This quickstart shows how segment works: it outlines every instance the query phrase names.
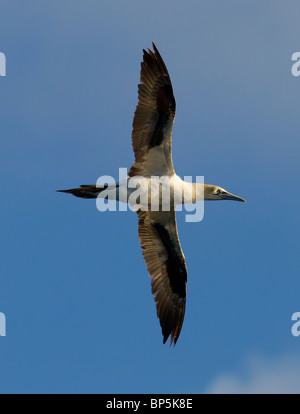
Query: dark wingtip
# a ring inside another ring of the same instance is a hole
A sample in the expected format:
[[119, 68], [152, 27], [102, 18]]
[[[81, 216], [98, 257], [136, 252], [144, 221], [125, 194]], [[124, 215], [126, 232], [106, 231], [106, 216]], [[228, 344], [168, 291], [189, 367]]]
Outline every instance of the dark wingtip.
[[171, 345], [169, 346], [174, 348], [177, 342], [178, 338], [178, 337], [173, 338], [175, 337], [171, 338], [170, 344]]
[[[174, 336], [173, 338], [171, 333], [170, 348], [171, 347], [175, 347], [176, 344], [179, 337], [178, 336], [174, 338]], [[163, 338], [163, 344], [166, 344], [167, 341], [170, 335], [170, 334], [166, 334]]]
[[153, 49], [157, 54], [158, 52], [158, 50], [154, 42], [152, 40], [152, 45]]

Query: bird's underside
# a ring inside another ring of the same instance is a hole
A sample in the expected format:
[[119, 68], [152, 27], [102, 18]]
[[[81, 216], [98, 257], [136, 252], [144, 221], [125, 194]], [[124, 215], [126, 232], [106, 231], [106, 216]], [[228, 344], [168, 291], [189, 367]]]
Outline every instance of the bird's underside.
[[148, 210], [143, 208], [142, 203], [137, 203], [138, 225], [138, 232], [143, 254], [151, 280], [152, 292], [155, 298], [157, 313], [161, 325], [164, 344], [170, 336], [170, 344], [175, 345], [181, 332], [185, 311], [187, 274], [185, 260], [178, 237], [174, 205], [202, 200], [231, 200], [245, 202], [243, 198], [236, 196], [217, 186], [183, 181], [176, 175], [173, 167], [171, 150], [172, 132], [176, 106], [171, 81], [166, 67], [155, 45], [153, 44], [153, 50], [144, 51], [138, 88], [138, 104], [134, 114], [132, 136], [132, 144], [135, 156], [135, 161], [130, 170], [127, 179], [112, 186], [101, 187], [93, 185], [85, 185], [78, 188], [62, 191], [83, 198], [107, 198], [127, 202], [133, 207], [127, 192], [123, 193], [125, 183], [125, 189], [133, 188], [127, 184], [131, 180], [136, 181], [140, 176], [144, 179], [142, 184], [138, 184], [139, 190], [143, 189], [142, 193], [150, 194], [147, 190], [151, 176], [151, 204], [154, 197], [160, 204], [160, 185], [152, 188], [153, 178], [168, 178], [169, 183], [174, 191], [173, 200], [167, 210], [160, 205], [158, 211], [149, 206], [149, 199], [145, 198]]
[[[172, 130], [175, 117], [176, 105], [171, 82], [166, 66], [155, 45], [153, 43], [153, 50], [144, 51], [143, 61], [141, 67], [140, 83], [138, 87], [138, 104], [134, 115], [132, 137], [132, 143], [135, 155], [135, 162], [129, 172], [129, 176], [141, 174], [170, 176], [174, 174], [171, 149]], [[168, 212], [138, 212], [139, 220], [139, 237], [145, 260], [149, 274], [152, 278], [151, 284], [156, 303], [157, 313], [162, 329], [164, 344], [171, 335], [171, 344], [175, 345], [181, 332], [185, 311], [187, 274], [185, 260], [178, 237], [175, 210]]]
[[[140, 176], [173, 176], [174, 172], [171, 151], [171, 138], [176, 106], [171, 81], [166, 67], [157, 49], [153, 43], [153, 50], [144, 51], [143, 60], [141, 67], [140, 83], [138, 87], [138, 104], [135, 111], [133, 123], [132, 142], [135, 157], [135, 161], [129, 172], [129, 177]], [[187, 274], [185, 260], [180, 244], [177, 231], [175, 210], [170, 208], [171, 211], [137, 211], [138, 217], [138, 232], [143, 254], [151, 280], [152, 292], [155, 298], [157, 313], [161, 325], [164, 343], [171, 337], [170, 345], [175, 345], [181, 332], [185, 311]], [[63, 191], [84, 198], [96, 198], [103, 189], [92, 185]]]

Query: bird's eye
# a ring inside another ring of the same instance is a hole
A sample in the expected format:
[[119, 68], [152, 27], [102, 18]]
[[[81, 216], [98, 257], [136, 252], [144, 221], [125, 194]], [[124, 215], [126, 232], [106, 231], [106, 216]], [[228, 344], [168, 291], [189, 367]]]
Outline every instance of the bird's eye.
[[221, 192], [221, 190], [219, 188], [216, 192], [216, 194], [220, 194]]

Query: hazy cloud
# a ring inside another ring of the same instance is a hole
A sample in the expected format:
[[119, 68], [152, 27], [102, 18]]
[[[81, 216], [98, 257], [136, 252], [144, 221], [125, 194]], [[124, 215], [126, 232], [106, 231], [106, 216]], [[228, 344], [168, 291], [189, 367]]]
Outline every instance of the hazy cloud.
[[277, 359], [251, 358], [246, 364], [246, 371], [242, 374], [237, 374], [231, 373], [223, 374], [216, 378], [208, 388], [207, 393], [234, 394], [262, 394], [260, 393], [275, 394], [279, 393], [288, 394], [296, 394], [300, 393], [300, 354], [281, 357]]

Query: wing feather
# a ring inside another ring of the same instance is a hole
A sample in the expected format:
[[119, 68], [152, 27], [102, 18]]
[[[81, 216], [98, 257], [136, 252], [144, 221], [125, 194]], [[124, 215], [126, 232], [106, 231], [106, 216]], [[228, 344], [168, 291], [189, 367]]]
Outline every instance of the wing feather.
[[161, 325], [164, 344], [171, 335], [171, 345], [176, 343], [180, 334], [183, 322], [185, 311], [187, 273], [185, 259], [180, 244], [177, 231], [175, 212], [163, 212], [139, 211], [139, 226], [138, 226], [140, 242], [149, 274], [152, 278], [151, 285], [155, 299], [158, 317]]
[[[171, 82], [166, 66], [156, 47], [153, 42], [153, 50], [144, 51], [143, 60], [141, 67], [140, 83], [138, 86], [138, 104], [135, 111], [133, 123], [132, 138], [132, 143], [135, 156], [135, 163], [129, 172], [129, 176], [138, 175], [154, 175], [159, 171], [161, 175], [174, 174], [171, 151], [171, 145], [172, 131], [175, 115], [176, 105]], [[156, 154], [159, 150], [159, 156]]]

